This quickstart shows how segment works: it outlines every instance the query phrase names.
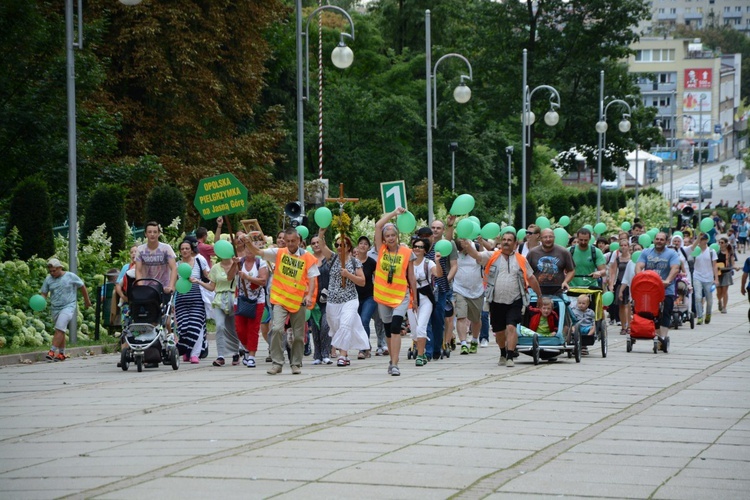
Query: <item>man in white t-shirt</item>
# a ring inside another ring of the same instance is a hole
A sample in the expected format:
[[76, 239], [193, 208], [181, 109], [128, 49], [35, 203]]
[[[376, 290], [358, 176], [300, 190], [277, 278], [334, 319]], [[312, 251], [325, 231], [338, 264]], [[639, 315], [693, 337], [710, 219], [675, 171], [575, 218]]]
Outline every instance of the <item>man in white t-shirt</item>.
[[[484, 291], [482, 271], [482, 266], [478, 264], [475, 258], [468, 254], [465, 248], [475, 243], [469, 240], [463, 239], [458, 241], [459, 250], [457, 258], [457, 270], [454, 276], [453, 289], [456, 303], [455, 310], [457, 320], [456, 327], [461, 345], [460, 350], [461, 355], [477, 352], [475, 348], [470, 350], [470, 343], [476, 345], [479, 341], [481, 326], [481, 317], [484, 301]], [[467, 344], [467, 332], [470, 323], [471, 328]]]
[[[695, 304], [696, 308], [697, 324], [709, 324], [711, 320], [712, 304], [712, 285], [718, 286], [719, 282], [718, 277], [718, 256], [716, 252], [708, 246], [708, 234], [702, 233], [699, 238], [697, 248], [701, 249], [701, 253], [695, 257], [693, 275], [693, 286], [695, 294]], [[703, 300], [705, 298], [706, 302], [705, 315], [704, 314]]]

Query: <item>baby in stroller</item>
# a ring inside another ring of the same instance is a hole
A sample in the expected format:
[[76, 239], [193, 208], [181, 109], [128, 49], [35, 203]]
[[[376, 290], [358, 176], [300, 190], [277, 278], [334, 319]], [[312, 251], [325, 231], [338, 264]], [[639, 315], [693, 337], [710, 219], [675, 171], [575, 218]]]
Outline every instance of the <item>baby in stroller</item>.
[[[594, 328], [596, 319], [595, 311], [590, 308], [591, 300], [589, 294], [583, 294], [578, 297], [576, 305], [571, 311], [571, 313], [576, 323], [574, 327], [582, 335], [592, 335], [596, 332]], [[582, 354], [586, 355], [588, 352], [587, 346], [582, 346]]]

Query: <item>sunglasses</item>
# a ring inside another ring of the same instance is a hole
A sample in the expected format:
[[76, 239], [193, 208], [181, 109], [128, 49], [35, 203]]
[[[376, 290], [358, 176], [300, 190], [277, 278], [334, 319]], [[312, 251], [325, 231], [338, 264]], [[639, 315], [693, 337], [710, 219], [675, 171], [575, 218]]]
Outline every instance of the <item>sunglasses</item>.
[[423, 249], [421, 250], [425, 249], [425, 246], [423, 245], [415, 245], [411, 248], [416, 249]]
[[334, 244], [335, 248], [339, 248], [343, 246], [346, 247], [346, 245], [344, 244], [336, 243]]

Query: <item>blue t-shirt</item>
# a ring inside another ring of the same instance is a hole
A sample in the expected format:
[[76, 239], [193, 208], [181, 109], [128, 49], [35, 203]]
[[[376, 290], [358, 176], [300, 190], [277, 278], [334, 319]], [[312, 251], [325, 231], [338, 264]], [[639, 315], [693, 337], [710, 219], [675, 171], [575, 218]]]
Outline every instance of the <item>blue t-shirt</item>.
[[[655, 248], [649, 248], [642, 251], [642, 252], [637, 262], [645, 264], [645, 270], [652, 270], [657, 272], [664, 281], [669, 277], [671, 266], [680, 266], [680, 260], [679, 256], [675, 250], [666, 247], [661, 253], [657, 252]], [[675, 285], [673, 280], [665, 290], [665, 295], [675, 295]]]
[[[747, 274], [750, 274], [750, 257], [748, 257], [745, 261], [743, 267], [743, 272]], [[750, 290], [750, 280], [748, 280], [746, 284], [746, 288]]]
[[50, 298], [51, 312], [56, 314], [64, 310], [75, 311], [77, 300], [77, 294], [78, 288], [84, 286], [83, 281], [75, 274], [70, 272], [66, 272], [58, 278], [53, 278], [50, 274], [46, 277], [41, 289], [41, 293], [48, 294]]

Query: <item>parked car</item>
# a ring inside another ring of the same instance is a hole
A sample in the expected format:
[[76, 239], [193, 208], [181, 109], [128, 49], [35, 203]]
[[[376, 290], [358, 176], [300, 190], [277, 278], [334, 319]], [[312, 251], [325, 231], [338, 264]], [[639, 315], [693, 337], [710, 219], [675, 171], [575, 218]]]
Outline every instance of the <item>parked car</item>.
[[679, 201], [697, 201], [700, 196], [700, 201], [703, 202], [706, 198], [711, 198], [712, 194], [711, 191], [706, 190], [699, 187], [698, 183], [690, 183], [685, 185], [678, 191]]
[[606, 180], [601, 183], [601, 189], [604, 190], [612, 190], [619, 189], [619, 180], [607, 181]]

